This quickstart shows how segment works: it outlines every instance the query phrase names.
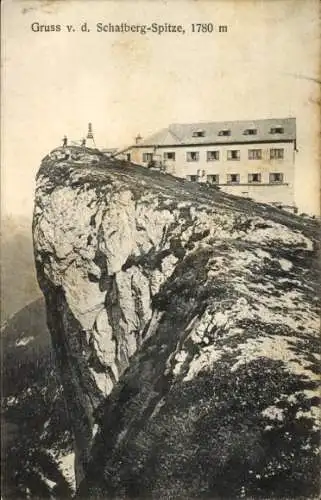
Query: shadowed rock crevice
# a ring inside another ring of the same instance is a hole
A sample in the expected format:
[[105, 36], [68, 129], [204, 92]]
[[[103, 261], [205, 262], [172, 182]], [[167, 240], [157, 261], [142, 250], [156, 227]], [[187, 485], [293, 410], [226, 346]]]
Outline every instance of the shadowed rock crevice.
[[46, 293], [47, 320], [62, 382], [64, 390], [64, 394], [77, 447], [75, 473], [78, 482], [82, 479], [89, 460], [92, 441], [92, 430], [94, 423], [94, 412], [103, 399], [90, 372], [90, 367], [92, 363], [92, 353], [81, 326], [72, 313], [66, 301], [64, 292], [61, 287], [53, 287], [48, 282], [44, 286]]

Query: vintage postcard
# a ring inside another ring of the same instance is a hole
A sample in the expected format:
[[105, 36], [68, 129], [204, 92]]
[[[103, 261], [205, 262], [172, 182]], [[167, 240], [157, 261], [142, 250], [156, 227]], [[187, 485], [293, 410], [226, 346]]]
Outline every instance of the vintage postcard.
[[321, 10], [319, 0], [86, 0], [3, 0], [1, 8], [1, 233], [2, 499], [52, 499], [83, 498], [104, 499], [311, 499], [320, 497], [320, 157]]

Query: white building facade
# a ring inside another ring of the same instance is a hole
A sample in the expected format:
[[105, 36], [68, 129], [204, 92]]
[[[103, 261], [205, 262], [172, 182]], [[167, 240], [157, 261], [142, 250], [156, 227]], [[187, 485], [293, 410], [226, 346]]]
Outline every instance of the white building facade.
[[295, 173], [296, 137], [296, 118], [285, 118], [250, 121], [201, 123], [193, 124], [174, 124], [148, 138], [140, 141], [123, 152], [128, 160], [148, 167], [155, 166], [170, 174], [197, 182], [215, 184], [228, 193], [251, 198], [257, 201], [276, 204], [295, 209], [294, 177]]

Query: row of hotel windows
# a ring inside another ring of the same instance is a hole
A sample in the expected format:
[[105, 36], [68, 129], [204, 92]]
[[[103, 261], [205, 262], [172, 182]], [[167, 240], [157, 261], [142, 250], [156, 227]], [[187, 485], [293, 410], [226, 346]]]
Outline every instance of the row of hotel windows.
[[[283, 134], [284, 132], [284, 128], [279, 126], [274, 126], [276, 127], [271, 127], [269, 133], [272, 134]], [[205, 137], [206, 133], [204, 129], [201, 129], [193, 131], [192, 136], [193, 137]], [[257, 129], [253, 128], [249, 128], [251, 129], [246, 129], [243, 131], [243, 135], [257, 135]], [[231, 134], [231, 130], [229, 129], [225, 129], [218, 131], [218, 135], [221, 136], [230, 136]]]
[[[284, 148], [271, 148], [269, 151], [269, 155], [270, 159], [284, 159]], [[248, 149], [248, 160], [262, 160], [262, 149]], [[213, 150], [211, 151], [207, 151], [206, 154], [207, 161], [220, 161], [220, 150]], [[190, 151], [186, 153], [186, 161], [191, 162], [195, 162], [199, 161], [200, 155], [199, 151]], [[227, 150], [227, 160], [233, 160], [240, 161], [240, 150]], [[175, 152], [165, 152], [163, 155], [163, 159], [166, 160], [175, 161], [176, 157]], [[153, 153], [143, 153], [142, 160], [145, 164], [153, 160]]]
[[[271, 184], [284, 183], [284, 173], [269, 173], [269, 183]], [[262, 178], [261, 173], [252, 173], [248, 175], [248, 183], [253, 184], [262, 183]], [[226, 181], [227, 184], [240, 184], [240, 174], [227, 174]], [[188, 180], [196, 182], [202, 178], [200, 177], [205, 177], [205, 171], [198, 171], [197, 175], [190, 175], [186, 176]], [[220, 179], [220, 175], [207, 175], [206, 178], [207, 182], [214, 184], [219, 184]]]

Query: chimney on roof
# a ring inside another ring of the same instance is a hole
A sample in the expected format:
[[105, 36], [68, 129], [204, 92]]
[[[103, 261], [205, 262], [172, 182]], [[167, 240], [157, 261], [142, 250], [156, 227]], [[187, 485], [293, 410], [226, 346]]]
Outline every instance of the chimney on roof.
[[135, 144], [139, 144], [141, 142], [142, 138], [140, 134], [138, 132], [138, 134], [135, 138]]

